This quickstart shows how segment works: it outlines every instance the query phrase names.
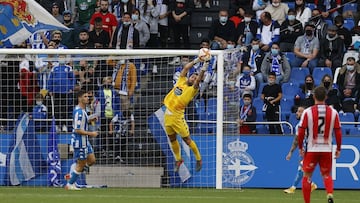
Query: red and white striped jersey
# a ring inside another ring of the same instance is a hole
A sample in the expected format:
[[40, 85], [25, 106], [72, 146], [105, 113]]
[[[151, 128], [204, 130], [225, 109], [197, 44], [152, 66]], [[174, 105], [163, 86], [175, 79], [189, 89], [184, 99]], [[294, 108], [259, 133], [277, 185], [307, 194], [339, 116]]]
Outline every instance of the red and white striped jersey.
[[333, 131], [335, 130], [336, 141], [339, 149], [341, 145], [341, 126], [338, 113], [332, 107], [325, 105], [319, 104], [310, 107], [304, 110], [299, 125], [298, 135], [299, 143], [300, 150], [303, 146], [302, 146], [305, 134], [305, 130], [307, 130], [308, 137], [307, 142], [306, 151], [311, 152], [332, 152], [332, 139]]

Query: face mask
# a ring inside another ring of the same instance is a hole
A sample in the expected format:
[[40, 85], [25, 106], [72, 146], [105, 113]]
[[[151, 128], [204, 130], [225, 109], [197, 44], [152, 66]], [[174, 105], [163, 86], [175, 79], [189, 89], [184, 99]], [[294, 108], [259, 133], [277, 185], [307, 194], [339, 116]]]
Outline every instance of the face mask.
[[272, 80], [268, 79], [268, 84], [271, 85], [275, 84], [275, 80], [271, 79]]
[[248, 70], [244, 70], [243, 73], [245, 75], [249, 75], [250, 73], [250, 71]]
[[313, 83], [306, 83], [306, 88], [308, 89], [312, 89]]
[[72, 21], [70, 20], [64, 20], [65, 23], [70, 23]]
[[279, 3], [272, 3], [273, 8], [274, 7], [277, 7], [281, 4]]
[[250, 17], [246, 17], [245, 16], [244, 21], [247, 23], [251, 22], [251, 18]]
[[227, 47], [227, 49], [232, 49], [236, 46], [232, 44], [228, 44]]
[[244, 101], [244, 105], [247, 106], [251, 104], [251, 102], [249, 101]]
[[325, 88], [329, 88], [330, 84], [330, 82], [325, 82], [323, 83]]
[[36, 101], [36, 105], [42, 105], [42, 101]]
[[124, 27], [125, 26], [128, 26], [132, 23], [130, 22], [123, 22]]
[[58, 45], [60, 42], [60, 40], [58, 39], [54, 40], [51, 41], [53, 41]]
[[313, 35], [313, 31], [311, 30], [305, 30], [305, 34], [308, 36], [312, 36]]
[[85, 43], [89, 40], [80, 40], [81, 43]]
[[259, 49], [259, 45], [252, 45], [253, 52], [254, 51], [260, 50]]
[[277, 49], [271, 49], [271, 53], [273, 56], [277, 56], [279, 54], [279, 50]]
[[134, 13], [131, 17], [133, 21], [137, 21], [139, 18], [139, 16], [135, 14]]
[[336, 35], [337, 34], [328, 34], [329, 38], [334, 38]]
[[219, 19], [220, 23], [226, 23], [228, 19], [228, 17], [226, 16], [221, 16]]
[[289, 15], [288, 18], [289, 21], [293, 21], [297, 18], [293, 15]]
[[121, 0], [121, 2], [126, 3], [129, 1], [127, 0]]
[[352, 65], [347, 65], [347, 70], [350, 71], [354, 70], [354, 66]]

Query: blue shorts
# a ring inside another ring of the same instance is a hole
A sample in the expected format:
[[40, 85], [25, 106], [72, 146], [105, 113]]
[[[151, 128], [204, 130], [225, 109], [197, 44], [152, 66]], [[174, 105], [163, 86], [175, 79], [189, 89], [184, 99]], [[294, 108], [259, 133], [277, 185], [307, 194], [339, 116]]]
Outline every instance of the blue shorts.
[[86, 160], [89, 154], [90, 154], [94, 153], [91, 144], [89, 144], [84, 148], [74, 148], [74, 158], [78, 160]]

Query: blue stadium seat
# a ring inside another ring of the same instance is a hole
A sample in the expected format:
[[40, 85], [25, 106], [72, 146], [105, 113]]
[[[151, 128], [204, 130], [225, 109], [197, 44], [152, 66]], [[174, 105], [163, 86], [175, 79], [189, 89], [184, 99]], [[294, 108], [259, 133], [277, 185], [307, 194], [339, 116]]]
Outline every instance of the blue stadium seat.
[[310, 8], [312, 10], [316, 8], [317, 7], [316, 4], [312, 3], [306, 3], [306, 5], [305, 3], [306, 7]]
[[213, 98], [209, 98], [207, 102], [207, 106], [206, 111], [208, 121], [209, 120], [216, 120], [217, 106], [217, 98], [215, 97], [211, 97]]
[[327, 74], [331, 76], [333, 79], [333, 76], [331, 68], [327, 67], [315, 67], [313, 71], [312, 75], [314, 79], [315, 85], [318, 86], [321, 82], [322, 79], [325, 74]]
[[292, 67], [291, 72], [290, 79], [289, 83], [290, 82], [298, 83], [300, 85], [304, 84], [305, 77], [310, 74], [310, 72], [308, 68], [296, 67]]
[[262, 91], [265, 85], [267, 85], [267, 83], [260, 83], [258, 89], [258, 93], [257, 97], [259, 97], [260, 99], [262, 92]]
[[351, 128], [349, 132], [349, 135], [354, 136], [360, 136], [360, 127], [359, 126], [357, 127]]
[[289, 117], [288, 122], [291, 123], [292, 127], [293, 125], [294, 132], [295, 134], [296, 126], [298, 124], [299, 120], [297, 120], [296, 115], [296, 113], [291, 113]]
[[289, 9], [295, 9], [295, 2], [287, 2]]
[[325, 21], [328, 26], [333, 25], [333, 21], [330, 19], [325, 19]]
[[262, 108], [264, 103], [262, 99], [259, 97], [255, 97], [257, 98], [254, 98], [252, 102], [254, 107], [256, 108], [257, 112], [258, 114], [258, 112], [262, 112]]
[[343, 11], [344, 12], [348, 11], [357, 12], [357, 3], [347, 3], [349, 4], [344, 4]]
[[282, 98], [280, 102], [281, 110], [281, 114], [285, 116], [287, 121], [289, 117], [292, 112], [291, 110], [294, 105], [294, 98]]
[[[354, 114], [352, 113], [339, 113], [340, 122], [354, 122], [355, 118], [354, 120]], [[350, 134], [350, 130], [356, 127], [352, 124], [342, 124], [342, 131], [344, 135], [348, 135]]]
[[292, 62], [295, 58], [295, 56], [294, 52], [283, 52], [284, 56], [285, 55], [289, 62], [289, 64], [291, 60]]
[[345, 19], [344, 20], [344, 25], [343, 26], [349, 30], [351, 30], [355, 27], [355, 23], [353, 18], [347, 18]]
[[197, 99], [195, 102], [196, 111], [199, 116], [199, 119], [202, 120], [206, 120], [206, 112], [204, 100], [202, 97], [201, 99]]
[[291, 99], [295, 98], [293, 97], [298, 93], [299, 89], [299, 84], [295, 82], [290, 82], [286, 83], [283, 83], [282, 86], [282, 90], [283, 98]]

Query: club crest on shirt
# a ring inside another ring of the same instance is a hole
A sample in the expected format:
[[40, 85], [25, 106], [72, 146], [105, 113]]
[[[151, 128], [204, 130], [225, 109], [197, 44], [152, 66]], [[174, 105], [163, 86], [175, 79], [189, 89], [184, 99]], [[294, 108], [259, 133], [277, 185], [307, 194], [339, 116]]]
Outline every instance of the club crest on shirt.
[[182, 95], [183, 90], [178, 87], [176, 87], [174, 91], [174, 93], [177, 97], [178, 96]]
[[229, 183], [233, 185], [242, 185], [246, 183], [251, 180], [255, 173], [255, 171], [258, 167], [256, 166], [252, 157], [246, 152], [248, 148], [248, 144], [237, 139], [236, 141], [230, 142], [227, 144], [228, 152], [224, 152], [223, 159], [223, 183]]

